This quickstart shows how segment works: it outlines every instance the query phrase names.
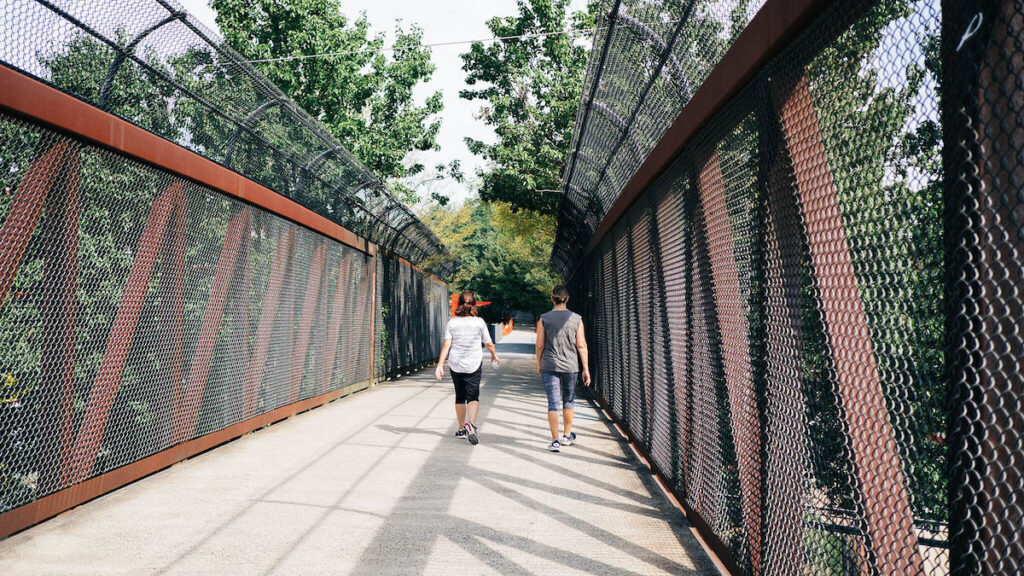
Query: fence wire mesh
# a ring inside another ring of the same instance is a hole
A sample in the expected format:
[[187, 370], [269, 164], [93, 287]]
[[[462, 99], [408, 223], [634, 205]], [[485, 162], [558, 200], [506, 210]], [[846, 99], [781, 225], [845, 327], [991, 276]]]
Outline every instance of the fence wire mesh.
[[588, 241], [624, 186], [638, 169], [668, 127], [764, 0], [753, 0], [645, 2], [636, 0], [603, 0], [600, 7], [598, 29], [584, 84], [583, 96], [563, 181], [557, 235], [551, 262], [559, 273], [566, 275], [579, 260]]
[[[724, 548], [735, 568], [746, 574], [1017, 574], [1024, 565], [1024, 411], [1024, 299], [1024, 195], [1024, 4], [1007, 0], [974, 3], [900, 0], [828, 2], [811, 22], [706, 124], [588, 255], [581, 249], [645, 155], [621, 146], [615, 183], [574, 187], [582, 168], [568, 175], [553, 264], [565, 271], [588, 328], [597, 393]], [[630, 43], [595, 43], [587, 82], [624, 106], [617, 115], [627, 117], [638, 96], [611, 93], [629, 68], [668, 76], [670, 72], [648, 65], [664, 44], [651, 38]], [[650, 149], [673, 117], [668, 111], [652, 126], [602, 132], [582, 112], [577, 127], [577, 164], [585, 154], [601, 159], [623, 133]], [[583, 197], [594, 199], [597, 210], [564, 209]], [[608, 19], [635, 9], [622, 1]], [[694, 14], [726, 3], [697, 3]]]
[[381, 350], [377, 361], [381, 363], [381, 374], [386, 375], [436, 359], [440, 351], [440, 344], [448, 311], [449, 291], [445, 284], [402, 262], [397, 258], [386, 256], [379, 258], [378, 274], [381, 278], [382, 301], [381, 308]]
[[223, 165], [299, 203], [412, 262], [423, 265], [442, 278], [451, 272], [451, 262], [438, 238], [407, 207], [388, 193], [383, 184], [342, 146], [340, 142], [225, 43], [172, 0], [89, 2], [65, 0], [6, 0], [0, 18], [0, 61]]
[[266, 212], [204, 187], [0, 112], [0, 394], [0, 514], [177, 444], [295, 402], [370, 379], [372, 257]]

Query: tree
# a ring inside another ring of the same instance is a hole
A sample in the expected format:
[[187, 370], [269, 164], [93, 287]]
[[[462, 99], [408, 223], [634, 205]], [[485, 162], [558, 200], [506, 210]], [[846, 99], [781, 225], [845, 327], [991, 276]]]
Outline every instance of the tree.
[[[434, 117], [442, 110], [442, 93], [435, 92], [420, 106], [414, 101], [413, 88], [430, 78], [435, 68], [430, 61], [430, 52], [422, 46], [422, 30], [414, 25], [408, 29], [396, 24], [394, 44], [398, 48], [389, 59], [380, 50], [384, 45], [383, 34], [372, 35], [365, 14], [351, 22], [341, 11], [340, 0], [212, 0], [211, 5], [217, 12], [216, 20], [227, 42], [246, 58], [256, 60], [257, 68], [309, 113], [327, 126], [366, 166], [383, 178], [403, 178], [424, 171], [424, 165], [417, 163], [407, 166], [402, 162], [411, 151], [437, 149], [436, 137], [441, 122]], [[326, 57], [265, 61], [269, 59], [303, 56], [311, 54], [338, 54]], [[395, 192], [408, 196], [409, 187], [392, 187]]]
[[538, 315], [550, 307], [549, 296], [551, 288], [558, 282], [548, 266], [550, 243], [555, 223], [553, 216], [517, 211], [506, 203], [469, 200], [460, 207], [435, 206], [422, 217], [446, 242], [459, 265], [449, 285], [452, 291], [471, 289], [483, 300], [492, 301], [492, 305], [480, 310], [489, 319], [496, 320], [512, 310], [522, 310]]
[[519, 0], [517, 16], [491, 18], [486, 24], [495, 37], [546, 34], [498, 41], [487, 46], [478, 41], [462, 56], [467, 85], [481, 87], [460, 91], [460, 97], [469, 100], [483, 100], [486, 104], [480, 109], [480, 118], [495, 130], [499, 141], [493, 144], [467, 137], [466, 142], [472, 152], [488, 159], [490, 166], [479, 173], [481, 180], [480, 196], [484, 201], [504, 201], [514, 210], [532, 210], [550, 214], [556, 212], [558, 195], [541, 191], [559, 188], [579, 102], [588, 54], [587, 47], [578, 43], [566, 30], [593, 27], [597, 4], [592, 2], [588, 11], [568, 13], [569, 0]]

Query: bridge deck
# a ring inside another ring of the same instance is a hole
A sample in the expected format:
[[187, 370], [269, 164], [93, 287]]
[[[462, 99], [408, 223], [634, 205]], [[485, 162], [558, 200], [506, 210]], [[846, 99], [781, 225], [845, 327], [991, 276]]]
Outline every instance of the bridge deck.
[[577, 408], [578, 444], [554, 455], [546, 451], [545, 400], [531, 360], [532, 333], [515, 332], [499, 348], [508, 361], [497, 373], [485, 368], [481, 415], [481, 444], [474, 447], [451, 436], [455, 429], [450, 381], [437, 383], [428, 370], [304, 413], [156, 474], [0, 543], [0, 574], [161, 574], [168, 573], [265, 574], [332, 573], [403, 574], [436, 573], [564, 574], [575, 573], [648, 574], [717, 573], [680, 513], [673, 508], [607, 421], [587, 402]]

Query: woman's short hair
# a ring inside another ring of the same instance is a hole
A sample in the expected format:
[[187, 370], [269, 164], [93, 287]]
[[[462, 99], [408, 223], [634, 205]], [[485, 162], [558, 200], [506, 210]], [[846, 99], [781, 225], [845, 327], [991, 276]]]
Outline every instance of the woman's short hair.
[[472, 316], [474, 317], [478, 315], [476, 307], [476, 300], [472, 291], [466, 290], [459, 294], [455, 316], [462, 317]]
[[564, 285], [559, 285], [554, 287], [552, 291], [551, 296], [552, 301], [556, 304], [565, 304], [569, 299], [569, 292]]

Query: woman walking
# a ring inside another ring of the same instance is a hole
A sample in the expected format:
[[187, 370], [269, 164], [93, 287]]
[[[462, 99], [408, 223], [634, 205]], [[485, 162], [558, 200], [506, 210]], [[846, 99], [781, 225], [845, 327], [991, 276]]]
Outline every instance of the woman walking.
[[475, 445], [479, 442], [476, 425], [479, 408], [479, 392], [483, 357], [481, 345], [485, 345], [489, 351], [493, 363], [500, 363], [485, 322], [477, 316], [475, 295], [470, 291], [464, 291], [459, 294], [455, 316], [449, 319], [445, 329], [444, 340], [435, 374], [440, 381], [443, 377], [443, 365], [447, 358], [455, 389], [455, 409], [460, 428], [455, 434], [456, 438], [467, 438], [471, 444]]

